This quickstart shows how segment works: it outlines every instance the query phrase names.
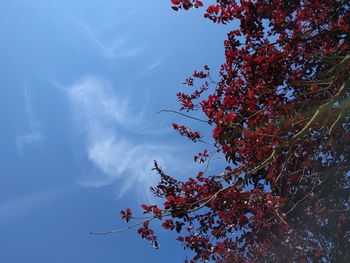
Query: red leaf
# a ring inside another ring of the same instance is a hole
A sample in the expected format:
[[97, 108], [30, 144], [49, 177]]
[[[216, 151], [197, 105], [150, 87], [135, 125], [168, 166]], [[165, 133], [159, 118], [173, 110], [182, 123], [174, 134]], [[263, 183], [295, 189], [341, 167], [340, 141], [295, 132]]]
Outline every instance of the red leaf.
[[175, 239], [179, 241], [182, 242], [184, 241], [184, 238], [180, 236], [181, 237], [178, 237]]
[[168, 197], [167, 195], [167, 200], [170, 202], [175, 202], [175, 197], [173, 195], [169, 195]]
[[171, 0], [171, 2], [175, 5], [179, 5], [181, 2], [181, 0]]
[[120, 213], [122, 217], [122, 219], [123, 219], [127, 222], [131, 219], [132, 215], [132, 212], [130, 208], [127, 208], [126, 211], [121, 211]]
[[248, 93], [248, 97], [249, 99], [253, 99], [254, 97], [254, 91], [251, 89]]
[[198, 7], [202, 7], [203, 5], [204, 4], [200, 1], [196, 1], [196, 3]]

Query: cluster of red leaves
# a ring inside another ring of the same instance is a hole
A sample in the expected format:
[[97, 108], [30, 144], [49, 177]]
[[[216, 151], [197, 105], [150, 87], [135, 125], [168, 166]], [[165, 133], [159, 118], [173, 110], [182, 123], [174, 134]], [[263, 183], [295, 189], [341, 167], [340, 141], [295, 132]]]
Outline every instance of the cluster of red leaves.
[[173, 122], [172, 127], [182, 135], [187, 137], [191, 140], [195, 142], [199, 140], [201, 136], [200, 132], [196, 131], [194, 132], [192, 131], [187, 127], [183, 125], [179, 125]]
[[130, 208], [127, 208], [126, 211], [121, 211], [121, 215], [122, 219], [123, 219], [127, 222], [129, 222], [129, 221], [132, 217], [132, 212]]
[[208, 150], [204, 150], [204, 151], [199, 153], [199, 154], [194, 156], [194, 161], [197, 162], [201, 163], [205, 163], [209, 156]]
[[[179, 110], [186, 110], [188, 111], [195, 110], [199, 107], [193, 102], [200, 97], [207, 89], [208, 91], [209, 84], [213, 82], [209, 82], [205, 81], [201, 86], [200, 88], [196, 89], [193, 93], [189, 95], [182, 92], [177, 93], [178, 100], [182, 106]], [[208, 77], [210, 77], [209, 71], [209, 67], [208, 66], [204, 66], [204, 68], [206, 72], [200, 71], [199, 72], [195, 71], [194, 72], [191, 77], [188, 77], [183, 84], [189, 87], [192, 87], [194, 83], [194, 78], [200, 79], [204, 79]]]
[[203, 3], [201, 1], [197, 0], [171, 0], [172, 4], [173, 4], [172, 8], [176, 11], [180, 10], [181, 9], [187, 10], [191, 8], [195, 8], [202, 7], [203, 5]]
[[[350, 262], [350, 184], [348, 174], [350, 163], [350, 73], [350, 0], [219, 0], [207, 7], [205, 17], [216, 23], [224, 24], [237, 20], [240, 26], [230, 31], [224, 43], [226, 60], [220, 69], [220, 79], [216, 82], [212, 80], [208, 67], [186, 79], [185, 85], [194, 87], [194, 79], [205, 82], [190, 95], [178, 93], [181, 109], [190, 111], [200, 108], [212, 127], [216, 151], [221, 151], [229, 164], [221, 174], [209, 176], [202, 172], [184, 181], [179, 181], [169, 176], [155, 163], [155, 170], [159, 173], [161, 180], [152, 190], [155, 195], [165, 200], [163, 206], [143, 206], [144, 212], [149, 215], [146, 225], [138, 232], [145, 238], [152, 242], [156, 241], [153, 231], [149, 232], [148, 223], [154, 219], [163, 220], [163, 229], [174, 230], [182, 235], [177, 239], [195, 253], [191, 263], [197, 260], [223, 262]], [[202, 7], [202, 2], [193, 0], [171, 0], [174, 10]], [[184, 126], [173, 124], [175, 130], [194, 141], [198, 141], [202, 135]], [[202, 162], [208, 161], [208, 150], [195, 158]], [[131, 211], [121, 214], [127, 220], [131, 219]], [[209, 91], [209, 95], [204, 98], [204, 91]]]

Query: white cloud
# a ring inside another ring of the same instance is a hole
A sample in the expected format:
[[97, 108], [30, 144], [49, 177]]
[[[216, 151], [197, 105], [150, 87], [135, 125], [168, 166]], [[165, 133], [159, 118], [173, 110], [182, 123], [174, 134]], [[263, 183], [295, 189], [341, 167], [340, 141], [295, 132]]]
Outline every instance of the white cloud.
[[163, 63], [163, 59], [158, 59], [149, 64], [142, 70], [141, 71], [136, 77], [137, 78], [138, 78], [143, 75], [150, 71], [151, 71], [158, 67]]
[[148, 186], [154, 183], [156, 178], [152, 176], [151, 171], [154, 159], [160, 160], [164, 158], [160, 155], [166, 153], [166, 147], [147, 143], [136, 144], [129, 140], [122, 138], [117, 139], [115, 135], [110, 135], [109, 137], [96, 141], [88, 146], [88, 159], [93, 162], [96, 166], [100, 168], [103, 172], [111, 180], [106, 180], [101, 183], [97, 181], [98, 187], [104, 183], [110, 183], [115, 179], [119, 179], [123, 180], [123, 183], [119, 190], [120, 196], [136, 184], [146, 185]]
[[105, 25], [100, 28], [103, 28], [104, 29], [116, 27], [120, 25], [120, 24], [124, 22], [130, 17], [136, 14], [137, 13], [136, 10], [132, 10], [128, 12], [123, 15], [119, 18], [113, 22]]
[[40, 142], [44, 139], [43, 135], [40, 133], [30, 133], [32, 134], [21, 135], [16, 137], [16, 145], [19, 153], [22, 154], [23, 154], [23, 148], [26, 146], [30, 146]]
[[137, 47], [129, 47], [130, 44], [127, 42], [126, 38], [119, 36], [115, 37], [111, 39], [101, 37], [99, 33], [102, 30], [93, 30], [91, 26], [79, 19], [75, 17], [70, 17], [79, 27], [83, 29], [87, 36], [96, 48], [101, 55], [108, 59], [130, 58], [138, 55], [141, 53], [141, 49]]
[[68, 89], [69, 96], [77, 119], [83, 127], [88, 129], [91, 136], [95, 136], [94, 132], [101, 133], [102, 126], [118, 124], [124, 126], [134, 126], [139, 124], [143, 114], [133, 114], [130, 112], [128, 99], [114, 94], [112, 86], [109, 82], [100, 78], [92, 77], [85, 77]]
[[143, 139], [138, 130], [142, 130], [144, 116], [135, 112], [142, 102], [132, 103], [113, 92], [112, 85], [106, 81], [93, 77], [88, 77], [79, 81], [70, 87], [68, 92], [74, 114], [75, 122], [80, 135], [84, 136], [84, 141], [86, 153], [86, 157], [100, 172], [98, 176], [92, 172], [91, 176], [86, 176], [82, 178], [80, 182], [82, 185], [98, 187], [110, 184], [118, 180], [119, 190], [120, 197], [128, 190], [137, 186], [141, 186], [144, 191], [158, 179], [151, 171], [154, 160], [158, 160], [162, 165], [166, 166], [177, 167], [177, 162], [179, 158], [175, 158], [177, 149], [172, 146], [149, 142], [150, 136]]
[[23, 214], [29, 213], [36, 209], [53, 202], [63, 195], [63, 194], [72, 189], [72, 185], [59, 187], [41, 192], [35, 193], [28, 195], [12, 200], [0, 203], [0, 223], [6, 222], [6, 221], [23, 216]]
[[30, 132], [26, 134], [17, 136], [16, 139], [16, 144], [17, 150], [20, 155], [23, 155], [24, 149], [25, 147], [29, 147], [41, 142], [44, 140], [44, 136], [42, 132], [41, 133], [42, 128], [41, 124], [38, 121], [35, 117], [35, 116], [30, 95], [27, 87], [25, 87], [24, 90], [24, 97], [25, 107], [27, 118], [27, 120], [29, 124]]

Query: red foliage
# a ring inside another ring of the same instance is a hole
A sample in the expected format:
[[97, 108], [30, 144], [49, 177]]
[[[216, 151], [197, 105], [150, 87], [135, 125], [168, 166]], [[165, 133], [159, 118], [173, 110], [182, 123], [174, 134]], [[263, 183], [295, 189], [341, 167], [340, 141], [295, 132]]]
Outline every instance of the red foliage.
[[[350, 132], [350, 79], [350, 0], [217, 0], [215, 4], [208, 5], [204, 16], [216, 23], [225, 24], [235, 20], [239, 22], [239, 27], [230, 31], [224, 43], [226, 62], [220, 67], [220, 81], [213, 81], [208, 66], [186, 79], [184, 84], [192, 88], [197, 81], [204, 82], [190, 95], [179, 93], [180, 110], [190, 111], [200, 109], [213, 129], [214, 152], [221, 152], [229, 163], [221, 174], [208, 176], [204, 171], [185, 181], [179, 181], [169, 176], [155, 163], [155, 170], [159, 173], [161, 180], [152, 190], [155, 195], [165, 200], [162, 208], [143, 205], [144, 213], [151, 215], [139, 232], [141, 236], [155, 244], [157, 238], [148, 227], [148, 222], [156, 218], [163, 221], [162, 227], [182, 234], [177, 239], [186, 247], [195, 253], [193, 260], [209, 260], [224, 262], [350, 262], [350, 229], [349, 198]], [[171, 0], [175, 10], [203, 7], [201, 0]], [[194, 141], [200, 140], [201, 134], [181, 125], [173, 124], [175, 130]], [[195, 157], [200, 163], [209, 162], [208, 150]], [[121, 216], [128, 221], [131, 217], [131, 211], [126, 210]], [[210, 94], [204, 97], [204, 91]]]
[[183, 125], [179, 125], [174, 123], [172, 125], [174, 129], [178, 131], [180, 134], [181, 135], [188, 137], [190, 140], [194, 141], [194, 142], [199, 140], [201, 136], [200, 132], [196, 131], [197, 132], [192, 132], [189, 128]]
[[131, 209], [129, 208], [127, 208], [126, 211], [121, 211], [121, 213], [120, 213], [122, 217], [122, 219], [123, 219], [127, 222], [131, 219], [132, 215]]

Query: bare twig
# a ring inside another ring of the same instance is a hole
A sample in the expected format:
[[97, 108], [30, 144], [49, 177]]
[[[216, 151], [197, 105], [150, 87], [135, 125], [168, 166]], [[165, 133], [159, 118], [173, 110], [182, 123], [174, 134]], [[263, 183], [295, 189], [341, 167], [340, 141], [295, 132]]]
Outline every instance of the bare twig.
[[330, 128], [328, 134], [330, 135], [332, 132], [334, 128], [338, 122], [341, 118], [342, 117], [342, 113], [340, 113], [337, 118], [333, 123]]
[[331, 109], [332, 105], [350, 88], [350, 79], [347, 79], [343, 84], [336, 95], [335, 95], [327, 102], [318, 107], [318, 108], [306, 125], [296, 134], [292, 137], [290, 141], [291, 143], [295, 141], [304, 135], [313, 125], [316, 121], [322, 117], [322, 114], [328, 110]]
[[195, 117], [191, 116], [187, 114], [185, 114], [181, 112], [174, 110], [161, 110], [157, 112], [160, 113], [164, 112], [169, 113], [174, 113], [185, 117], [188, 118], [201, 122], [209, 124], [209, 122], [205, 120]]
[[318, 178], [318, 173], [315, 173], [311, 175], [315, 175], [314, 174], [316, 175], [315, 181], [311, 190], [302, 198], [296, 202], [290, 210], [285, 213], [287, 215], [293, 211], [296, 207], [298, 205], [306, 199], [314, 190], [316, 186]]
[[149, 222], [155, 219], [157, 217], [153, 217], [147, 220], [142, 221], [132, 225], [126, 228], [112, 230], [108, 231], [98, 232], [90, 232], [90, 234], [95, 235], [103, 235], [117, 233], [124, 232], [136, 227], [145, 223], [145, 222]]

